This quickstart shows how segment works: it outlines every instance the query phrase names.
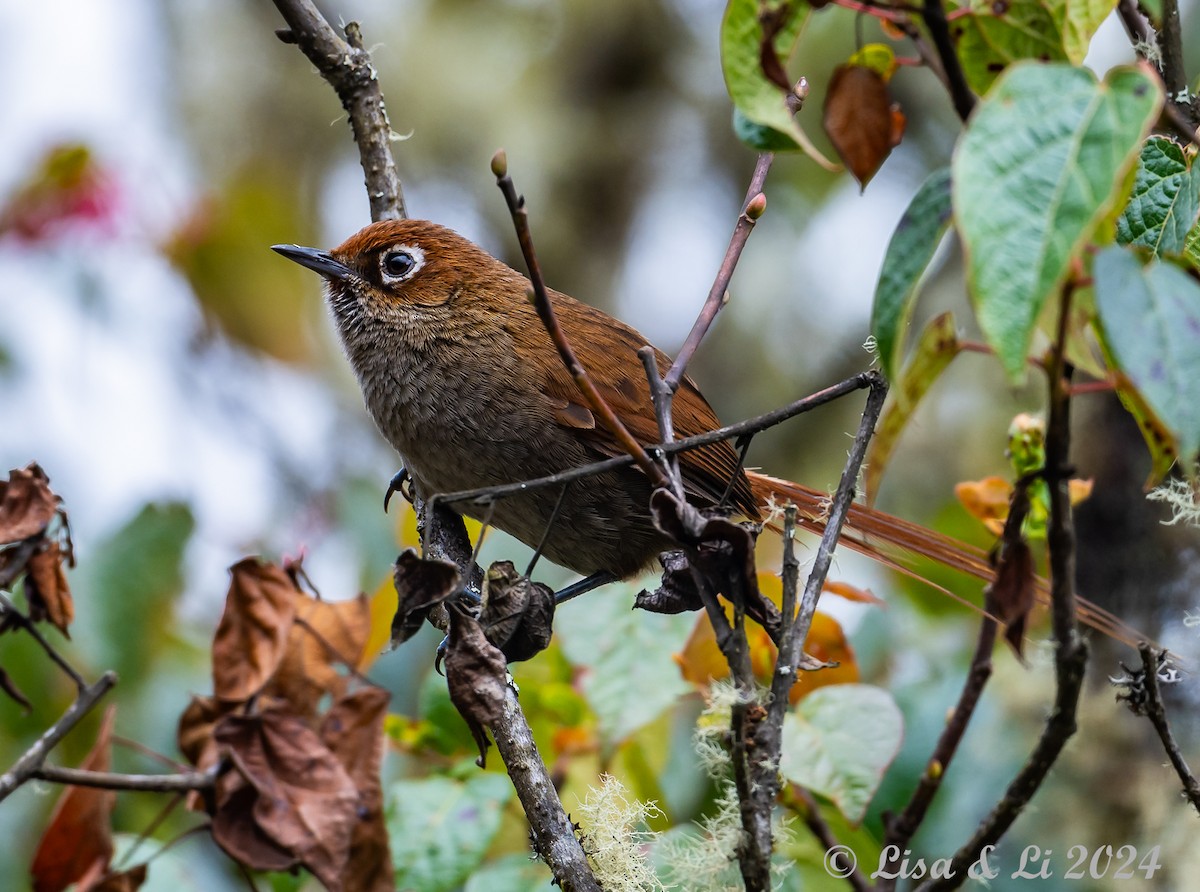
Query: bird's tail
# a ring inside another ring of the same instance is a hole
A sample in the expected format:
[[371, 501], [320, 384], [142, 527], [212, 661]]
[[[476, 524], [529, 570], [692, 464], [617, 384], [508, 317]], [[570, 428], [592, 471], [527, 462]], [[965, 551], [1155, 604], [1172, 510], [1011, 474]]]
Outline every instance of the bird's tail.
[[[846, 546], [898, 571], [921, 581], [978, 611], [983, 609], [920, 575], [913, 567], [913, 556], [923, 557], [986, 582], [994, 580], [995, 571], [986, 551], [919, 525], [854, 502], [850, 508], [841, 540]], [[797, 508], [797, 525], [819, 534], [824, 530], [829, 503], [829, 495], [801, 485], [754, 472], [747, 472], [754, 495], [758, 503], [795, 504]], [[1077, 610], [1080, 621], [1114, 639], [1133, 647], [1147, 638], [1109, 611], [1081, 597], [1076, 597]], [[1049, 604], [1049, 583], [1040, 576], [1035, 578], [1035, 595], [1040, 604]]]

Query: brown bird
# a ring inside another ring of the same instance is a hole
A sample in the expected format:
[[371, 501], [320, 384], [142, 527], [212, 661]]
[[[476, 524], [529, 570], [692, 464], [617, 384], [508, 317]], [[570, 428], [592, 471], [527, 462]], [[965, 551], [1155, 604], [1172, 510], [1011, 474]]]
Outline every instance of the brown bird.
[[[328, 281], [328, 300], [342, 343], [359, 381], [369, 413], [423, 494], [445, 493], [535, 478], [625, 453], [589, 409], [528, 298], [529, 280], [457, 233], [427, 220], [403, 220], [372, 223], [330, 252], [287, 244], [272, 249], [321, 275]], [[553, 562], [594, 579], [629, 577], [646, 568], [672, 542], [654, 527], [649, 516], [650, 482], [634, 467], [573, 481], [564, 493], [550, 487], [500, 500], [491, 509], [465, 502], [452, 506], [535, 547], [549, 531], [542, 550]], [[658, 428], [639, 351], [647, 342], [636, 330], [599, 310], [551, 289], [550, 300], [570, 343], [607, 402], [639, 442], [658, 443]], [[797, 504], [804, 527], [821, 530], [825, 493], [742, 469], [736, 450], [726, 441], [679, 455], [686, 495], [697, 506], [717, 505], [723, 497], [736, 512], [757, 521], [769, 499]], [[895, 546], [987, 580], [993, 574], [986, 552], [898, 518], [855, 504], [844, 541], [896, 568], [895, 557], [879, 547]], [[684, 378], [673, 403], [674, 430], [682, 439], [721, 427], [713, 410], [691, 380]], [[1128, 634], [1111, 614], [1086, 603], [1080, 610], [1085, 619], [1124, 640]], [[666, 369], [670, 359], [656, 350], [659, 366]]]

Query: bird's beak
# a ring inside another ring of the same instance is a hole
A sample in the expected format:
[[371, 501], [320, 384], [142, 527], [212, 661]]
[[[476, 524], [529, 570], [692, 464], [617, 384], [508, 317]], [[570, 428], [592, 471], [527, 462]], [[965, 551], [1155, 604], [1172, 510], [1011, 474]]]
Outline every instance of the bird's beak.
[[273, 245], [272, 250], [289, 259], [319, 274], [328, 279], [342, 281], [354, 278], [357, 274], [344, 264], [333, 257], [329, 252], [309, 247], [294, 245]]

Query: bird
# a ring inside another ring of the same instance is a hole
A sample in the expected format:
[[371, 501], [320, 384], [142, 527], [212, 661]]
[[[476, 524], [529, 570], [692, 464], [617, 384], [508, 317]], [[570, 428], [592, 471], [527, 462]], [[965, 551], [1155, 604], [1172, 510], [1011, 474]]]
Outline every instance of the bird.
[[[405, 471], [424, 497], [538, 478], [626, 453], [592, 412], [529, 299], [530, 280], [455, 231], [429, 220], [404, 219], [373, 222], [330, 251], [283, 243], [272, 250], [324, 277], [329, 308], [345, 353], [361, 387], [368, 414], [403, 461]], [[570, 482], [565, 488], [546, 487], [485, 504], [458, 502], [451, 507], [506, 532], [585, 579], [582, 588], [639, 574], [675, 544], [650, 520], [651, 480], [636, 467], [627, 466]], [[660, 438], [640, 349], [649, 344], [642, 334], [604, 311], [549, 288], [548, 298], [571, 345], [605, 401], [639, 442], [653, 446]], [[699, 508], [723, 508], [752, 522], [762, 521], [768, 503], [796, 504], [799, 525], [815, 532], [823, 530], [827, 493], [744, 468], [735, 446], [723, 440], [678, 455], [685, 497]], [[903, 572], [907, 555], [922, 556], [987, 581], [995, 574], [985, 550], [856, 502], [850, 508], [843, 542]], [[675, 435], [685, 438], [720, 428], [718, 417], [691, 377], [684, 376], [673, 401]], [[1081, 600], [1080, 618], [1122, 641], [1136, 636], [1115, 615]], [[664, 352], [653, 348], [660, 369], [671, 364]]]

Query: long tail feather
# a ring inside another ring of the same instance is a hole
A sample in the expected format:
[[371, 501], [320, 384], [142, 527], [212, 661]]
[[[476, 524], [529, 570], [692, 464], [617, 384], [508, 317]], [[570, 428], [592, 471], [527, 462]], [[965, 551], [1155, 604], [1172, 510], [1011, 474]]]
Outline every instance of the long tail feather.
[[[923, 577], [905, 563], [908, 555], [920, 556], [987, 582], [994, 579], [994, 570], [986, 552], [980, 548], [886, 513], [856, 503], [851, 506], [841, 541], [848, 547], [882, 563], [888, 567], [920, 580], [955, 599], [982, 612], [981, 608]], [[823, 531], [829, 500], [828, 495], [805, 486], [749, 471], [748, 476], [755, 494], [761, 503], [770, 500], [795, 503], [800, 515], [798, 521], [801, 526], [816, 533]], [[1079, 619], [1090, 627], [1116, 640], [1133, 647], [1147, 638], [1109, 611], [1081, 597], [1076, 597]], [[1037, 600], [1044, 605], [1049, 604], [1049, 582], [1040, 576], [1034, 581]]]

